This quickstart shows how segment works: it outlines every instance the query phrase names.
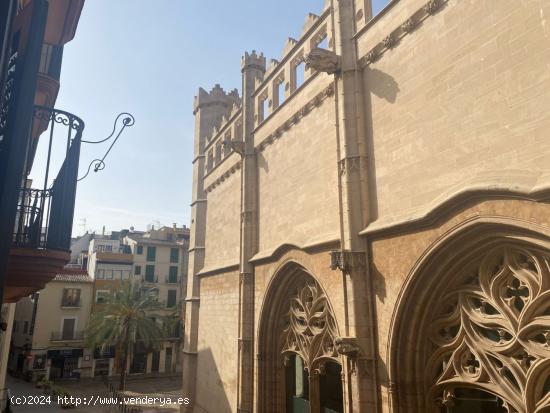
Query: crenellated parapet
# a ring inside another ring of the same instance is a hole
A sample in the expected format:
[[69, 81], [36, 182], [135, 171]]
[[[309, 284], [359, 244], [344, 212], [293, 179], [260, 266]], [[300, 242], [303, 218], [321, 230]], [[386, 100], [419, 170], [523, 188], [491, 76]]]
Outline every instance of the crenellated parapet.
[[[251, 116], [247, 117], [251, 123], [248, 130], [252, 130], [259, 126], [276, 110], [305, 84], [319, 73], [314, 67], [306, 65], [307, 57], [314, 51], [333, 53], [332, 24], [330, 17], [330, 2], [327, 1], [321, 15], [310, 13], [306, 16], [301, 36], [297, 39], [289, 37], [283, 47], [282, 56], [278, 59], [267, 59], [263, 53], [255, 51], [245, 53], [241, 60], [241, 67], [245, 88], [243, 95], [253, 107]], [[206, 177], [232, 154], [234, 146], [231, 142], [242, 143], [245, 139], [245, 104], [236, 90], [226, 93], [218, 84], [210, 92], [200, 89], [194, 104], [195, 112], [208, 108], [208, 129], [204, 135], [205, 139], [204, 153], [205, 157], [204, 172]]]
[[242, 58], [241, 63], [241, 70], [243, 71], [249, 69], [254, 69], [265, 73], [266, 67], [266, 59], [263, 53], [258, 54], [254, 49], [251, 53], [245, 52], [245, 54]]
[[282, 56], [280, 60], [271, 59], [264, 76], [256, 79], [254, 96], [255, 100], [255, 126], [259, 126], [276, 110], [304, 84], [318, 73], [314, 68], [306, 65], [306, 60], [312, 51], [320, 48], [329, 51], [333, 51], [332, 29], [330, 15], [330, 2], [326, 2], [325, 7], [321, 15], [309, 13], [306, 17], [300, 39], [288, 38], [283, 48]]
[[197, 97], [195, 95], [193, 109], [194, 107], [194, 113], [196, 113], [198, 109], [211, 106], [219, 105], [227, 107], [232, 107], [234, 104], [239, 105], [241, 104], [241, 100], [237, 88], [227, 93], [224, 90], [218, 83], [208, 93], [204, 88], [200, 87]]

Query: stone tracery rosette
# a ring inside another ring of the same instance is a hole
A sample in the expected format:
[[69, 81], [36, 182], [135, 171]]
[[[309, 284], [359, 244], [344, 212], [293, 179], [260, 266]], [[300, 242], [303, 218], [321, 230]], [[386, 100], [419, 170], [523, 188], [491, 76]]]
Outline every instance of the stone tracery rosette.
[[425, 382], [430, 405], [435, 399], [441, 405], [451, 405], [454, 401], [454, 388], [474, 387], [492, 393], [504, 401], [503, 408], [508, 412], [531, 413], [550, 412], [550, 254], [539, 250], [514, 246], [504, 246], [492, 250], [468, 268], [464, 268], [454, 277], [445, 294], [437, 301], [429, 332], [431, 355], [426, 371]]
[[338, 354], [336, 350], [335, 341], [337, 334], [336, 323], [333, 315], [330, 310], [327, 299], [318, 285], [311, 283], [305, 283], [297, 292], [290, 302], [290, 309], [288, 313], [288, 323], [282, 334], [282, 348], [281, 352], [285, 358], [285, 364], [290, 355], [299, 355], [304, 361], [304, 367], [311, 373], [323, 373], [326, 361], [338, 361]]

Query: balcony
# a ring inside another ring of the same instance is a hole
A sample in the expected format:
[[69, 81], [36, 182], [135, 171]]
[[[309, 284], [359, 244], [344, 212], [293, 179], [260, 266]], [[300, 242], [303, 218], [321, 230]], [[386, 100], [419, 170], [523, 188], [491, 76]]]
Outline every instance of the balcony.
[[80, 300], [63, 299], [61, 302], [61, 308], [66, 309], [76, 309], [80, 308]]
[[[8, 264], [8, 273], [4, 298], [4, 302], [15, 302], [20, 298], [44, 288], [45, 284], [61, 271], [70, 258], [70, 244], [72, 229], [81, 141], [84, 123], [81, 119], [70, 113], [47, 107], [35, 106], [33, 121], [30, 131], [29, 165], [32, 165], [39, 137], [44, 136], [45, 165], [37, 170], [27, 171], [26, 184], [20, 191], [12, 243]], [[31, 188], [31, 183], [40, 182], [41, 188]], [[56, 169], [58, 174], [52, 178]]]
[[158, 281], [158, 277], [154, 276], [146, 276], [142, 277], [142, 283], [147, 285], [148, 284], [156, 284], [160, 281]]
[[51, 334], [50, 341], [55, 342], [79, 341], [80, 341], [84, 339], [84, 331], [62, 331], [60, 332], [52, 332]]
[[175, 284], [179, 283], [180, 279], [180, 277], [173, 277], [167, 276], [165, 279], [165, 283], [168, 284]]
[[37, 86], [35, 96], [35, 104], [47, 106], [52, 106], [56, 101], [60, 85], [59, 82], [61, 67], [63, 52], [63, 45], [57, 45], [44, 43], [42, 47], [41, 56], [38, 73]]

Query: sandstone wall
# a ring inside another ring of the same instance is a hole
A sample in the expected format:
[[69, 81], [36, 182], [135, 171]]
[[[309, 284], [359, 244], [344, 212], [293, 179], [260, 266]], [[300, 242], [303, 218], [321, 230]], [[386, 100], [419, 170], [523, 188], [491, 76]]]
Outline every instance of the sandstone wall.
[[218, 275], [201, 278], [201, 303], [198, 346], [197, 402], [204, 411], [221, 413], [234, 411], [237, 401], [237, 377], [238, 367], [237, 363], [238, 345], [238, 313], [239, 275], [237, 271]]
[[207, 195], [208, 202], [207, 209], [207, 218], [205, 248], [207, 252], [205, 258], [205, 270], [223, 267], [230, 265], [237, 265], [239, 262], [240, 238], [241, 185], [241, 171], [239, 170], [232, 174], [222, 183], [214, 188]]
[[[321, 104], [300, 118], [298, 122], [283, 132], [281, 136], [265, 147], [258, 157], [259, 189], [259, 254], [266, 254], [285, 243], [291, 244], [301, 247], [338, 238], [338, 202], [336, 142], [334, 120], [334, 97], [326, 97]], [[299, 92], [288, 111], [278, 114], [256, 133], [255, 142], [261, 142], [263, 138], [294, 114], [302, 106], [328, 86], [326, 80]]]
[[[366, 114], [367, 127], [373, 131], [369, 144], [371, 151], [371, 207], [376, 221], [371, 225], [371, 229], [397, 222], [418, 218], [458, 193], [470, 190], [489, 189], [503, 189], [531, 193], [550, 185], [550, 154], [547, 143], [550, 121], [547, 112], [550, 101], [550, 30], [546, 21], [550, 15], [550, 2], [534, 0], [503, 0], [496, 3], [490, 0], [449, 0], [434, 15], [428, 15], [424, 21], [364, 70], [364, 90], [372, 112]], [[376, 22], [358, 41], [361, 56], [365, 55], [375, 44], [401, 24], [425, 2], [413, 0], [399, 2]]]

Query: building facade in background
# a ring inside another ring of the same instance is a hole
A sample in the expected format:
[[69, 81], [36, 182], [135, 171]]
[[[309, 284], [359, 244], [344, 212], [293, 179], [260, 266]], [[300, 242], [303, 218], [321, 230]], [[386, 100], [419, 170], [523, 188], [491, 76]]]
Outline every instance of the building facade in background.
[[182, 412], [472, 412], [542, 412], [550, 410], [550, 237], [550, 147], [548, 143], [550, 91], [549, 3], [545, 0], [394, 0], [373, 19], [369, 0], [329, 0], [320, 15], [308, 15], [301, 37], [287, 40], [282, 57], [268, 61], [261, 53], [246, 53], [242, 60], [243, 91], [226, 93], [217, 85], [210, 92], [200, 89], [194, 103], [195, 129], [191, 242], [186, 307], [183, 394], [193, 402]]
[[93, 352], [84, 346], [84, 333], [91, 314], [93, 301], [93, 281], [86, 271], [71, 268], [59, 274], [41, 291], [19, 301], [16, 306], [13, 328], [9, 368], [13, 374], [20, 374], [36, 381], [44, 377], [51, 380], [94, 376], [94, 367]]
[[[181, 297], [186, 280], [189, 228], [164, 227], [158, 230], [143, 232], [123, 230], [107, 235], [88, 234], [87, 243], [78, 238], [72, 244], [81, 249], [81, 257], [78, 257], [40, 291], [19, 301], [16, 305], [9, 368], [12, 373], [36, 381], [44, 377], [51, 380], [113, 376], [118, 374], [113, 347], [105, 349], [87, 349], [84, 344], [86, 329], [92, 313], [100, 309], [106, 298], [120, 290], [122, 281], [133, 281], [141, 284], [143, 289], [157, 289], [162, 307], [149, 315], [160, 323], [166, 322], [166, 317], [180, 318], [182, 307]], [[139, 342], [132, 351], [127, 370], [131, 374], [165, 374], [181, 372], [181, 344], [183, 328], [182, 323], [163, 329], [167, 336], [159, 337], [160, 345], [157, 351], [144, 348]], [[166, 276], [149, 280], [136, 269], [150, 264], [155, 267], [154, 274]]]

